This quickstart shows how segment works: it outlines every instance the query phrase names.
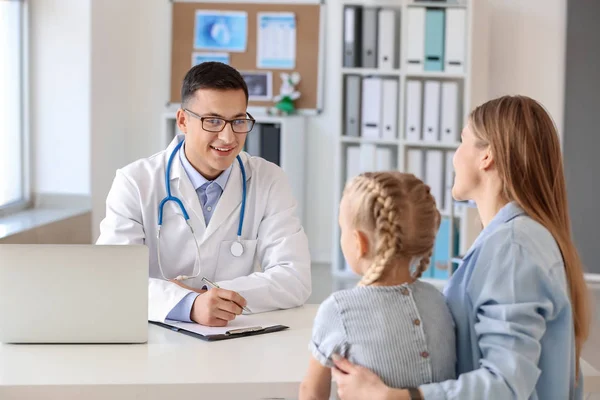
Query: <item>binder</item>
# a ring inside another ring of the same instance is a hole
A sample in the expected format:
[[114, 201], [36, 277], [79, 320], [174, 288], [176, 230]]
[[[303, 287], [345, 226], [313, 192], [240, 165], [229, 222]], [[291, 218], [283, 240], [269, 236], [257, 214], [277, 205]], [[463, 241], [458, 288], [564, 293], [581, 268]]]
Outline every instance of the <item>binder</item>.
[[345, 182], [349, 181], [361, 173], [361, 150], [359, 146], [348, 146], [346, 149], [346, 167]]
[[431, 192], [436, 201], [437, 209], [442, 210], [444, 205], [443, 200], [443, 152], [440, 150], [427, 150], [425, 156], [425, 183], [430, 186]]
[[248, 133], [245, 144], [246, 149], [245, 150], [247, 153], [253, 156], [260, 156], [261, 142], [261, 138], [262, 124], [256, 123], [250, 133]]
[[268, 124], [266, 123], [262, 125], [260, 140], [260, 157], [266, 160], [274, 163], [279, 166], [281, 166], [280, 161], [280, 147], [281, 145], [280, 124]]
[[381, 135], [383, 139], [397, 139], [398, 108], [398, 91], [399, 83], [397, 79], [383, 79], [382, 84], [382, 122]]
[[152, 323], [170, 330], [181, 333], [207, 341], [218, 341], [275, 332], [290, 328], [284, 325], [274, 324], [259, 321], [253, 315], [241, 315], [224, 327], [209, 327], [193, 323], [168, 320], [164, 322], [149, 321]]
[[425, 31], [425, 58], [424, 71], [443, 71], [444, 61], [444, 33], [445, 29], [444, 25], [445, 19], [444, 9], [428, 8], [426, 12]]
[[377, 148], [375, 144], [362, 144], [360, 147], [360, 173], [367, 172], [375, 171], [377, 164]]
[[390, 171], [396, 169], [392, 166], [394, 165], [393, 158], [393, 153], [391, 148], [380, 147], [376, 149], [376, 160], [375, 171]]
[[377, 33], [378, 9], [373, 7], [365, 7], [362, 12], [362, 53], [361, 57], [362, 61], [362, 67], [367, 68], [377, 68]]
[[361, 123], [361, 136], [365, 138], [374, 139], [381, 138], [381, 120], [382, 114], [381, 110], [382, 90], [382, 79], [377, 77], [367, 77], [362, 79], [362, 100]]
[[440, 98], [440, 92], [441, 82], [429, 80], [425, 81], [424, 90], [424, 120], [423, 139], [427, 142], [439, 142]]
[[444, 198], [445, 202], [444, 207], [445, 212], [450, 213], [452, 209], [453, 204], [452, 189], [454, 181], [454, 170], [453, 163], [454, 151], [448, 151], [445, 155], [445, 189]]
[[421, 7], [409, 7], [408, 11], [407, 36], [408, 34], [407, 55], [407, 72], [422, 72], [424, 67], [424, 56], [425, 34], [425, 8]]
[[396, 38], [399, 37], [397, 27], [396, 12], [391, 9], [380, 9], [378, 16], [378, 48], [377, 52], [378, 58], [378, 68], [383, 69], [392, 69], [397, 67], [396, 56]]
[[422, 118], [421, 114], [422, 102], [422, 81], [410, 80], [406, 84], [406, 90], [407, 94], [406, 103], [406, 124], [405, 129], [407, 141], [418, 141], [422, 140], [422, 135], [421, 122]]
[[362, 6], [346, 6], [344, 9], [344, 45], [343, 66], [349, 68], [361, 66], [361, 62], [362, 18]]
[[443, 82], [441, 86], [441, 142], [453, 144], [458, 141], [459, 124], [458, 123], [459, 118], [458, 103], [458, 82], [447, 81], [449, 82]]
[[424, 151], [419, 149], [409, 149], [407, 152], [407, 171], [415, 175], [415, 176], [423, 181], [425, 180], [424, 169]]
[[464, 68], [466, 49], [466, 10], [458, 8], [448, 8], [446, 11], [445, 47], [445, 71], [449, 73], [464, 73]]
[[357, 75], [345, 75], [345, 114], [344, 118], [345, 126], [345, 135], [356, 137], [360, 136], [360, 120], [361, 98], [361, 77]]
[[[455, 255], [458, 253], [458, 230], [455, 222], [453, 230], [451, 227], [451, 219], [445, 216], [441, 221], [439, 229], [434, 246], [433, 256], [431, 262], [432, 278], [437, 279], [447, 279], [450, 277], [449, 268], [450, 254]], [[452, 234], [454, 236], [453, 241], [452, 252], [450, 246], [450, 239]]]
[[410, 7], [408, 10], [408, 20], [407, 27], [408, 43], [406, 47], [406, 68], [407, 72], [422, 72], [425, 58], [425, 8], [421, 7]]

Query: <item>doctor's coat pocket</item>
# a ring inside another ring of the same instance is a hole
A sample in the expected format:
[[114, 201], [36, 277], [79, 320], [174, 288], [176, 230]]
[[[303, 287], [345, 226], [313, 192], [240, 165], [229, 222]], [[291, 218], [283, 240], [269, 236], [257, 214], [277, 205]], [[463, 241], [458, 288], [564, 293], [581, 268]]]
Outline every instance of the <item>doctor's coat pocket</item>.
[[217, 280], [227, 280], [250, 274], [254, 272], [255, 256], [256, 254], [257, 240], [241, 240], [244, 250], [242, 255], [237, 257], [233, 255], [231, 250], [232, 244], [237, 242], [237, 240], [231, 241], [221, 241], [219, 248], [219, 252], [217, 264], [216, 277]]

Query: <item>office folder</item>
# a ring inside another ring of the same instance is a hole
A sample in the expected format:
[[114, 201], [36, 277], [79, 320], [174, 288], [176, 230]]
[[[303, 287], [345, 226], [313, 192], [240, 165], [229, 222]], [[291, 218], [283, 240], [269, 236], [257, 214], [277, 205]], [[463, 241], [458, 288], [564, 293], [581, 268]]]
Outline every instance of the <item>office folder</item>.
[[375, 144], [362, 144], [360, 147], [360, 173], [367, 172], [371, 172], [376, 170], [377, 162], [377, 148]]
[[427, 142], [438, 142], [439, 140], [440, 101], [440, 92], [441, 82], [429, 80], [425, 81], [424, 90], [424, 118], [423, 139]]
[[260, 140], [260, 156], [266, 160], [274, 163], [281, 167], [280, 160], [281, 139], [280, 124], [270, 124], [266, 123], [262, 125]]
[[397, 79], [383, 79], [382, 84], [382, 122], [381, 135], [383, 139], [397, 139], [398, 108], [398, 89], [399, 83]]
[[260, 156], [261, 142], [261, 138], [262, 124], [256, 123], [253, 128], [252, 131], [247, 134], [245, 145], [245, 151], [253, 156]]
[[290, 328], [284, 325], [274, 324], [258, 318], [254, 315], [239, 315], [225, 327], [210, 327], [194, 323], [167, 320], [164, 322], [151, 322], [162, 327], [207, 341], [216, 341], [268, 333], [284, 330]]
[[362, 93], [361, 130], [361, 136], [364, 138], [376, 139], [381, 138], [381, 121], [382, 113], [381, 109], [382, 93], [382, 79], [377, 77], [367, 77], [362, 80]]
[[466, 10], [459, 8], [448, 8], [446, 11], [445, 47], [445, 71], [449, 73], [464, 73], [464, 67], [466, 50]]
[[362, 63], [362, 67], [367, 68], [377, 68], [377, 35], [378, 9], [374, 7], [364, 7], [362, 13], [362, 53], [361, 57]]
[[454, 181], [454, 170], [453, 163], [454, 151], [448, 151], [445, 155], [445, 192], [445, 199], [444, 209], [446, 213], [451, 213], [453, 204], [454, 203], [452, 195], [452, 189]]
[[409, 149], [407, 152], [407, 172], [414, 174], [418, 178], [424, 181], [425, 177], [424, 170], [424, 151], [419, 149]]
[[444, 10], [442, 9], [428, 8], [426, 12], [425, 31], [425, 58], [424, 71], [443, 71], [444, 63], [444, 34], [445, 30], [444, 25], [445, 19]]
[[[458, 253], [458, 230], [456, 224], [456, 222], [452, 228], [451, 219], [448, 217], [444, 217], [441, 221], [439, 230], [435, 241], [433, 254], [431, 262], [432, 278], [437, 279], [448, 279], [450, 276], [450, 263], [451, 255], [453, 256]], [[451, 234], [453, 236], [452, 251], [451, 248]]]
[[355, 177], [361, 173], [361, 150], [359, 146], [348, 146], [346, 149], [346, 167], [345, 182], [347, 182]]
[[441, 83], [441, 142], [453, 144], [458, 141], [459, 124], [458, 91], [458, 83], [451, 81]]
[[430, 186], [431, 192], [435, 199], [438, 210], [443, 210], [444, 203], [443, 202], [443, 193], [444, 189], [443, 182], [443, 167], [444, 163], [443, 158], [443, 152], [440, 150], [427, 150], [425, 156], [425, 183]]
[[422, 133], [421, 124], [422, 116], [421, 112], [422, 106], [422, 81], [410, 80], [406, 84], [406, 115], [405, 138], [409, 141], [418, 141], [422, 140]]
[[383, 69], [390, 69], [397, 68], [397, 63], [396, 40], [399, 36], [398, 34], [396, 12], [391, 9], [380, 9], [378, 16], [378, 48], [377, 52], [378, 58], [378, 68]]
[[346, 6], [344, 9], [344, 45], [343, 66], [348, 68], [359, 67], [361, 66], [361, 62], [362, 20], [362, 6]]
[[344, 135], [356, 137], [360, 136], [361, 89], [361, 77], [357, 75], [346, 75], [345, 78], [345, 97], [344, 95], [345, 107], [344, 111], [345, 113], [344, 120], [345, 128]]
[[393, 153], [392, 148], [380, 147], [376, 149], [376, 160], [375, 171], [389, 171], [394, 170]]
[[409, 7], [408, 12], [407, 32], [408, 37], [407, 44], [407, 72], [422, 72], [424, 67], [424, 56], [425, 34], [425, 18], [426, 12], [424, 7]]

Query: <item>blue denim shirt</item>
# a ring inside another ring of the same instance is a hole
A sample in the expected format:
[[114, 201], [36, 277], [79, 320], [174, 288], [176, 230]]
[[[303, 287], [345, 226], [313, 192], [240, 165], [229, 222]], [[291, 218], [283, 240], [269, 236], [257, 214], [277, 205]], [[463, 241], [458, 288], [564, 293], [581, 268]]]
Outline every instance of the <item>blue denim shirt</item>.
[[[231, 166], [222, 173], [213, 181], [209, 181], [196, 170], [191, 164], [185, 155], [184, 148], [185, 144], [179, 149], [179, 157], [183, 167], [197, 194], [201, 205], [206, 227], [209, 223], [230, 175], [232, 167]], [[167, 319], [191, 322], [190, 317], [191, 307], [199, 293], [189, 293], [173, 308], [167, 316]]]
[[451, 278], [444, 292], [456, 325], [458, 379], [420, 386], [426, 400], [441, 399], [542, 399], [582, 399], [582, 380], [576, 389], [576, 364], [573, 317], [563, 259], [557, 243], [547, 229], [529, 217], [514, 203], [508, 203], [482, 232], [464, 258], [462, 264]]

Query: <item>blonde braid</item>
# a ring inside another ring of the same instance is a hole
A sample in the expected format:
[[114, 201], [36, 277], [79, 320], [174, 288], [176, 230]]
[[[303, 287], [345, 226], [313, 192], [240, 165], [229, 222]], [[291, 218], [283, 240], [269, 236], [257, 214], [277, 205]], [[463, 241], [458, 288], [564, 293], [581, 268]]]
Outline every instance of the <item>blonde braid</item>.
[[376, 196], [374, 205], [375, 229], [377, 237], [377, 245], [375, 259], [373, 263], [365, 273], [359, 284], [361, 286], [367, 286], [378, 280], [384, 274], [385, 269], [398, 254], [401, 250], [400, 238], [401, 234], [397, 219], [396, 211], [394, 209], [393, 199], [387, 192], [381, 184], [371, 178], [367, 187], [374, 196]]
[[430, 263], [430, 259], [434, 251], [430, 251], [427, 255], [424, 256], [420, 259], [419, 264], [413, 276], [416, 279], [420, 278], [425, 270], [427, 269]]

